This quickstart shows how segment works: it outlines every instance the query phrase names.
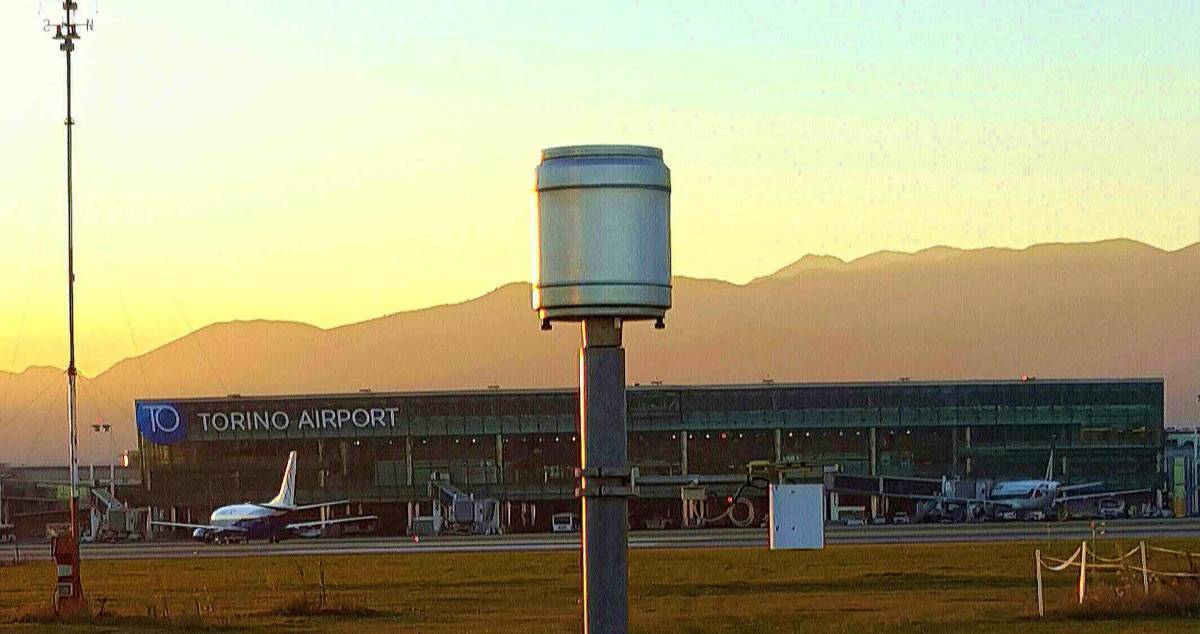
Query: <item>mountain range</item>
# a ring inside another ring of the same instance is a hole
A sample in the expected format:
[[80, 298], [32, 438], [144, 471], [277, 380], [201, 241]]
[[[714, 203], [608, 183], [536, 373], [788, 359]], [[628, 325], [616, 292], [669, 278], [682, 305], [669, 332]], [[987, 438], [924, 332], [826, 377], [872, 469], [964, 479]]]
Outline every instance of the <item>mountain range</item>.
[[[1023, 249], [935, 247], [914, 253], [879, 252], [848, 262], [829, 256], [807, 256], [774, 273], [741, 285], [706, 279], [675, 277], [674, 302], [665, 330], [653, 330], [647, 322], [626, 327], [628, 381], [676, 384], [858, 380], [1014, 378], [1023, 375], [1046, 377], [1165, 377], [1167, 424], [1187, 424], [1200, 418], [1200, 243], [1170, 252], [1127, 239], [1100, 242], [1040, 244]], [[80, 378], [81, 460], [106, 463], [114, 450], [136, 446], [132, 401], [144, 397], [480, 388], [563, 387], [575, 385], [578, 329], [563, 323], [544, 333], [530, 308], [529, 284], [511, 283], [470, 301], [399, 313], [329, 329], [294, 322], [242, 321], [212, 324], [154, 350], [120, 362], [96, 376]], [[65, 379], [62, 369], [33, 366], [18, 374], [0, 372], [0, 462], [33, 464], [66, 462]], [[100, 437], [87, 426], [98, 417], [113, 424], [115, 438]]]

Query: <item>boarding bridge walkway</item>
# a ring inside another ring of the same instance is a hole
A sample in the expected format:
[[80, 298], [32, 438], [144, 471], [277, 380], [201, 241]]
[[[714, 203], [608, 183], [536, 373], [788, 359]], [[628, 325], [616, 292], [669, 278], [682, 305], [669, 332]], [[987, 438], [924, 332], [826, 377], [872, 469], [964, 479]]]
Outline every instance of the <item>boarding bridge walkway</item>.
[[104, 511], [122, 511], [126, 510], [126, 505], [113, 497], [108, 489], [99, 488], [90, 489], [92, 495], [101, 505]]
[[445, 479], [435, 477], [429, 481], [429, 493], [436, 506], [446, 510], [444, 519], [446, 528], [454, 532], [464, 532], [474, 534], [497, 534], [499, 530], [499, 502], [491, 498], [476, 499], [472, 494], [465, 493]]

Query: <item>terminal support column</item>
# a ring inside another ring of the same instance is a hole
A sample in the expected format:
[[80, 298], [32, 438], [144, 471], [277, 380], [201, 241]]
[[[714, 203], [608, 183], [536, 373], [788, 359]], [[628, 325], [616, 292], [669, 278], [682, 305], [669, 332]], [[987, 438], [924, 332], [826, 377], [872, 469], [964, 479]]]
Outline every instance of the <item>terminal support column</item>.
[[956, 475], [959, 473], [958, 468], [959, 457], [958, 436], [959, 435], [957, 427], [951, 428], [952, 444], [952, 468], [951, 472]]
[[688, 431], [683, 429], [680, 433], [681, 463], [681, 475], [688, 475]]
[[[873, 477], [878, 477], [877, 431], [875, 427], [869, 427], [869, 475]], [[879, 516], [880, 499], [882, 494], [882, 479], [880, 479], [880, 495], [872, 495], [870, 499], [871, 517], [874, 518]]]
[[413, 486], [413, 454], [412, 435], [405, 435], [405, 452], [406, 474], [406, 486]]
[[877, 440], [877, 429], [874, 427], [869, 428], [870, 472], [870, 476], [878, 476], [878, 463]]
[[967, 426], [965, 429], [965, 446], [968, 451], [968, 454], [965, 460], [965, 465], [966, 475], [970, 476], [972, 473], [972, 459], [970, 451], [972, 447], [972, 438], [971, 427]]
[[[580, 419], [582, 475], [580, 493], [582, 497], [582, 549], [583, 621], [585, 634], [625, 633], [628, 628], [627, 588], [628, 584], [627, 540], [628, 478], [624, 350], [621, 346], [621, 321], [613, 318], [587, 318], [582, 325], [582, 348], [580, 352]], [[609, 484], [623, 476], [624, 484]]]
[[505, 481], [504, 474], [505, 469], [504, 465], [503, 446], [503, 438], [502, 434], [498, 433], [495, 436], [496, 461], [497, 471], [497, 482], [502, 483]]

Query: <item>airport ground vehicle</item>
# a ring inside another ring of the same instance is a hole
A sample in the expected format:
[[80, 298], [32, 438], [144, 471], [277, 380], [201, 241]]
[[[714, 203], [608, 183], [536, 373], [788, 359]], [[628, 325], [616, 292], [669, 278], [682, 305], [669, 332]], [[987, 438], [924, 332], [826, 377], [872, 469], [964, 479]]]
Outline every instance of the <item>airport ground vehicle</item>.
[[70, 534], [70, 522], [54, 522], [45, 524], [45, 532], [46, 540], [50, 541], [56, 537], [63, 536]]
[[893, 515], [892, 523], [900, 525], [906, 525], [910, 523], [909, 517], [906, 512], [901, 511], [897, 512]]
[[1097, 513], [1100, 519], [1115, 519], [1125, 516], [1126, 512], [1126, 505], [1123, 500], [1115, 498], [1105, 498], [1097, 501]]
[[0, 543], [7, 543], [15, 541], [16, 537], [14, 530], [14, 526], [11, 524], [0, 524]]
[[566, 512], [556, 514], [552, 516], [551, 523], [552, 532], [558, 533], [563, 532], [576, 532], [580, 530], [579, 519], [577, 515], [573, 513]]

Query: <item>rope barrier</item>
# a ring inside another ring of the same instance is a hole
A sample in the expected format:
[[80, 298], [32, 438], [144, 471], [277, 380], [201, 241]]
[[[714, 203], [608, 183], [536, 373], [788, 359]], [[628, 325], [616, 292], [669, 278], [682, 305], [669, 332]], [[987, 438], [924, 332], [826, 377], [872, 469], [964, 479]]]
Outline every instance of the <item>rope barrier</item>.
[[[1146, 573], [1152, 576], [1179, 578], [1200, 578], [1200, 573], [1171, 572], [1163, 571], [1145, 570]], [[1143, 569], [1135, 567], [1131, 567], [1131, 569], [1142, 571]]]
[[[1135, 565], [1123, 566], [1112, 564], [1104, 564], [1088, 563], [1087, 566], [1090, 570], [1130, 570], [1138, 572], [1145, 572], [1151, 575], [1168, 576], [1186, 578], [1200, 578], [1200, 573], [1163, 571], [1159, 571]], [[1042, 567], [1047, 570], [1055, 572], [1060, 572], [1069, 566], [1052, 567], [1043, 563]], [[1077, 562], [1067, 562], [1071, 568], [1078, 568], [1082, 565]], [[1051, 559], [1043, 556], [1043, 561]]]
[[[1135, 565], [1129, 565], [1125, 566], [1114, 564], [1101, 564], [1089, 562], [1086, 566], [1091, 570], [1130, 570], [1138, 572], [1145, 572], [1151, 575], [1165, 576], [1187, 578], [1200, 578], [1200, 573], [1161, 571], [1157, 571], [1139, 566]], [[1043, 563], [1041, 564], [1044, 569], [1054, 572], [1060, 572], [1069, 567], [1076, 568], [1081, 568], [1081, 562], [1066, 561], [1054, 559], [1043, 555], [1041, 559]], [[1051, 566], [1045, 563], [1047, 561], [1057, 561], [1063, 564], [1059, 566]]]
[[[1055, 572], [1059, 572], [1071, 566], [1080, 566], [1078, 559], [1082, 553], [1082, 545], [1066, 560], [1058, 559], [1045, 556], [1044, 555], [1039, 558], [1039, 563], [1048, 570]], [[1051, 566], [1041, 562], [1045, 561], [1056, 562], [1059, 566]]]
[[1128, 552], [1128, 553], [1111, 558], [1104, 557], [1097, 555], [1093, 555], [1093, 558], [1098, 561], [1108, 563], [1118, 563], [1141, 552], [1141, 548], [1139, 545]]
[[[1131, 569], [1138, 570], [1138, 567], [1125, 564], [1105, 563], [1096, 563], [1093, 561], [1088, 561], [1087, 568], [1095, 570], [1122, 570]], [[1052, 558], [1042, 555], [1043, 562], [1047, 561], [1058, 562], [1060, 565], [1056, 567], [1052, 567], [1043, 563], [1043, 567], [1054, 572], [1060, 572], [1068, 567], [1077, 568], [1081, 567], [1081, 562], [1065, 561]]]
[[[1086, 590], [1087, 573], [1089, 568], [1095, 571], [1111, 571], [1141, 573], [1144, 593], [1149, 594], [1149, 578], [1200, 579], [1200, 572], [1184, 572], [1151, 570], [1147, 561], [1147, 551], [1154, 551], [1188, 558], [1190, 567], [1191, 557], [1200, 557], [1200, 554], [1158, 547], [1148, 547], [1144, 541], [1128, 552], [1111, 558], [1101, 557], [1093, 553], [1089, 562], [1088, 544], [1085, 540], [1067, 560], [1043, 555], [1039, 548], [1034, 552], [1039, 617], [1044, 615], [1044, 596], [1042, 570], [1060, 572], [1074, 568], [1079, 569], [1078, 599], [1082, 605]], [[1125, 562], [1135, 555], [1140, 555], [1140, 565]]]
[[1147, 546], [1148, 550], [1189, 557], [1195, 557], [1200, 558], [1200, 553], [1193, 553], [1177, 550], [1159, 547]]

